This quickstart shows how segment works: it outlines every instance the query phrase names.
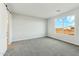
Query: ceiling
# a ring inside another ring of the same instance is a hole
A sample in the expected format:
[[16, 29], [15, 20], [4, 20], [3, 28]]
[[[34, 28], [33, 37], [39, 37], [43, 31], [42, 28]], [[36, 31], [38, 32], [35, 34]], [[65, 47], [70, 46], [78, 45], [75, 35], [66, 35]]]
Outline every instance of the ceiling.
[[[31, 16], [43, 18], [47, 18], [55, 16], [68, 11], [78, 7], [79, 5], [78, 3], [7, 3], [8, 8], [10, 12], [14, 13], [18, 13], [19, 14]], [[58, 11], [58, 12], [57, 13], [57, 11]]]

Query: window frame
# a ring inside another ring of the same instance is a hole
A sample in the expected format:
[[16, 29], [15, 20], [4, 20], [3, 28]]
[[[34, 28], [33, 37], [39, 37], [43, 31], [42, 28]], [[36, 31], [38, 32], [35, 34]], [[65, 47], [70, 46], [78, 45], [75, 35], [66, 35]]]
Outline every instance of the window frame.
[[[64, 27], [65, 29], [64, 24], [64, 19], [62, 18], [64, 17], [68, 17], [67, 16], [63, 16], [63, 17], [60, 17], [56, 18], [55, 21], [55, 26], [54, 24], [55, 28], [55, 33], [58, 34], [70, 35], [71, 34], [64, 34]], [[62, 33], [57, 33], [56, 30], [56, 22], [59, 18], [62, 19]], [[75, 25], [74, 26], [74, 35], [72, 35], [70, 36], [74, 36], [76, 33], [76, 23], [75, 22], [76, 16], [75, 15], [67, 15], [72, 17], [73, 16], [75, 17], [74, 20]]]

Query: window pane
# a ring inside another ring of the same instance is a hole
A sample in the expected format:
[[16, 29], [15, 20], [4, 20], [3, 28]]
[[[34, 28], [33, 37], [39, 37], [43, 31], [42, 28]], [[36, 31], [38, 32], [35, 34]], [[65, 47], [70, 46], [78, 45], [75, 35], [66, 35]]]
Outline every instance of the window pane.
[[74, 35], [75, 21], [74, 23], [75, 17], [76, 16], [68, 16], [64, 17], [64, 34]]
[[56, 33], [62, 33], [63, 25], [63, 21], [60, 17], [60, 19], [56, 19], [55, 25], [56, 29]]

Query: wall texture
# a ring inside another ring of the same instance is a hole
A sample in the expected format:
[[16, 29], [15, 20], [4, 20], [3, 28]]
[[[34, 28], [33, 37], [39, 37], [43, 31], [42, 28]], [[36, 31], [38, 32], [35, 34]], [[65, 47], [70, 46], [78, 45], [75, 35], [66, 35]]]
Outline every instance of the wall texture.
[[[79, 45], [79, 8], [75, 8], [77, 9], [72, 10], [57, 16], [53, 17], [48, 20], [48, 36], [51, 37], [56, 38], [63, 41], [69, 42], [74, 44]], [[55, 24], [54, 23], [56, 18], [58, 18], [64, 16], [69, 16], [70, 15], [74, 15], [76, 17], [75, 20], [75, 35], [74, 36], [63, 34], [61, 34], [55, 33]]]
[[12, 22], [12, 41], [17, 41], [26, 39], [30, 39], [35, 38], [44, 37], [46, 34], [46, 30], [45, 32], [46, 26], [46, 20], [42, 19], [39, 19], [35, 18], [22, 15], [17, 14], [13, 14], [12, 19], [13, 19]]
[[4, 55], [5, 51], [6, 53], [7, 47], [7, 28], [8, 20], [8, 16], [6, 8], [4, 4], [0, 4], [0, 55]]

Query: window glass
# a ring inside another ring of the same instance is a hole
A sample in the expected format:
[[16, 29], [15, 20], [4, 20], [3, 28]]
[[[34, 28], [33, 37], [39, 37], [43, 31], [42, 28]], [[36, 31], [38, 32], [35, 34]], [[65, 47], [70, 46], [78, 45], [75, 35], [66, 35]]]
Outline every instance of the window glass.
[[62, 33], [63, 27], [63, 22], [61, 18], [57, 19], [56, 20], [55, 25], [56, 29], [56, 33]]
[[56, 19], [55, 23], [56, 33], [61, 33], [70, 35], [74, 35], [75, 31], [75, 16], [64, 16], [64, 17]]
[[74, 35], [75, 23], [74, 19], [75, 21], [75, 16], [67, 16], [65, 17], [64, 18], [64, 34]]

